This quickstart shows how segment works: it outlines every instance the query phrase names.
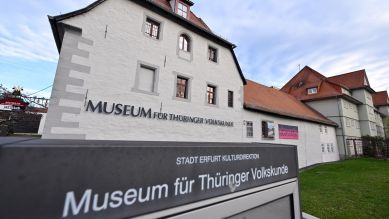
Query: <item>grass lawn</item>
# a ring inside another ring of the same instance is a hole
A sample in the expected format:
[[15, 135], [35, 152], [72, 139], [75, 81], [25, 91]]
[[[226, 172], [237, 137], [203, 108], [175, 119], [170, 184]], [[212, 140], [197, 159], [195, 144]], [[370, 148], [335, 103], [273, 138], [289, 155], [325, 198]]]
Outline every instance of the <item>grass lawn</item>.
[[328, 164], [324, 164], [300, 173], [300, 180], [301, 198], [303, 211], [322, 219], [329, 218], [382, 218], [389, 219], [389, 161], [366, 159], [354, 159]]

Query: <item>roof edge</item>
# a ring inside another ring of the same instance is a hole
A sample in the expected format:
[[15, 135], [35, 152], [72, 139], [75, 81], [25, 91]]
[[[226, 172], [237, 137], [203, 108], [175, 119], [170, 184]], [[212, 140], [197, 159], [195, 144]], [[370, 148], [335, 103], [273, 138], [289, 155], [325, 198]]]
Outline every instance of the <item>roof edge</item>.
[[309, 117], [301, 116], [293, 114], [285, 113], [268, 109], [264, 107], [261, 107], [251, 104], [244, 103], [244, 109], [249, 110], [267, 113], [270, 114], [288, 118], [304, 120], [305, 121], [316, 123], [323, 124], [335, 127], [337, 127], [339, 126], [335, 123], [329, 120], [324, 120], [316, 119]]
[[352, 97], [345, 94], [340, 94], [342, 95], [336, 95], [324, 97], [315, 98], [307, 99], [303, 99], [299, 101], [306, 102], [310, 102], [322, 100], [337, 98], [343, 98], [355, 104], [360, 105], [363, 103], [358, 100]]

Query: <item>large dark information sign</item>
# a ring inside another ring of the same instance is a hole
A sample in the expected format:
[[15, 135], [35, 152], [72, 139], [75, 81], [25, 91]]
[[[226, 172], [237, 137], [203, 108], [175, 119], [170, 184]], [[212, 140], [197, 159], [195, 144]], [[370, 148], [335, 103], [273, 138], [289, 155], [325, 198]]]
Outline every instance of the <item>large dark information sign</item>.
[[55, 141], [33, 140], [10, 144], [2, 144], [0, 151], [0, 218], [51, 218], [126, 218], [145, 214], [256, 187], [267, 184], [297, 177], [296, 147], [268, 144], [198, 143], [154, 142], [73, 141]]

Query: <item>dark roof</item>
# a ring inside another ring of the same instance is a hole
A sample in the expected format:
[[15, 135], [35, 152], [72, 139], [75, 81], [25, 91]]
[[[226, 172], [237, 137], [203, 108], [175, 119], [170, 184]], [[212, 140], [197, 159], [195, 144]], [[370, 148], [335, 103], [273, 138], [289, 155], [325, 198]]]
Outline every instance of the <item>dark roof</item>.
[[301, 102], [291, 95], [276, 89], [262, 85], [252, 81], [248, 80], [247, 84], [244, 88], [244, 105], [246, 109], [249, 109], [291, 118], [304, 120], [327, 125], [334, 126], [338, 125], [315, 110]]
[[[189, 13], [189, 19], [186, 19], [174, 13], [170, 7], [167, 8], [168, 0], [129, 0], [150, 10], [161, 15], [172, 21], [177, 23], [194, 32], [218, 44], [230, 49], [231, 52], [241, 78], [244, 84], [246, 84], [246, 80], [244, 76], [238, 61], [235, 54], [234, 49], [236, 45], [214, 34], [204, 22], [201, 18], [199, 18], [192, 12]], [[75, 11], [60, 15], [56, 16], [48, 16], [51, 26], [57, 47], [58, 51], [60, 52], [62, 43], [63, 33], [63, 28], [65, 27], [81, 30], [76, 27], [70, 27], [68, 25], [61, 23], [61, 21], [87, 12], [99, 5], [108, 0], [98, 0], [83, 8]]]
[[373, 94], [373, 100], [374, 106], [378, 107], [381, 106], [389, 106], [389, 99], [387, 91], [379, 91], [381, 92], [377, 92]]
[[346, 87], [351, 90], [360, 89], [366, 89], [370, 92], [373, 93], [375, 92], [370, 86], [365, 68], [361, 70], [359, 70], [334, 76], [328, 78], [328, 81], [330, 81]]
[[[290, 81], [280, 89], [284, 92], [290, 94], [302, 101], [310, 101], [326, 99], [334, 98], [338, 98], [338, 97], [346, 99], [352, 102], [358, 104], [362, 103], [351, 96], [343, 93], [342, 89], [350, 90], [345, 85], [339, 84], [335, 82], [330, 80], [315, 70], [307, 66], [305, 66], [302, 70], [295, 75]], [[318, 91], [316, 94], [308, 94], [306, 90], [313, 87], [317, 87]]]

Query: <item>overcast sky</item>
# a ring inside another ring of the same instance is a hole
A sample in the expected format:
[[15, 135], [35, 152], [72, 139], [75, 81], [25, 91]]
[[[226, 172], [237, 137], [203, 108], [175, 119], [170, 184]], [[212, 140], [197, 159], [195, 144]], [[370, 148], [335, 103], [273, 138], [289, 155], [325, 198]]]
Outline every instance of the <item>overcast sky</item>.
[[[265, 85], [280, 87], [299, 71], [299, 66], [307, 65], [328, 76], [339, 74], [361, 69], [366, 69], [371, 85], [377, 91], [389, 89], [389, 0], [269, 0], [225, 0], [221, 1], [195, 0], [193, 11], [206, 22], [215, 33], [238, 45], [235, 51], [246, 78], [254, 80]], [[0, 83], [10, 88], [15, 85], [23, 86], [26, 93], [33, 93], [52, 84], [54, 78], [58, 56], [48, 20], [46, 15], [55, 15], [78, 9], [92, 2], [94, 0], [14, 0], [9, 1], [0, 8]], [[50, 89], [36, 95], [49, 96]]]

